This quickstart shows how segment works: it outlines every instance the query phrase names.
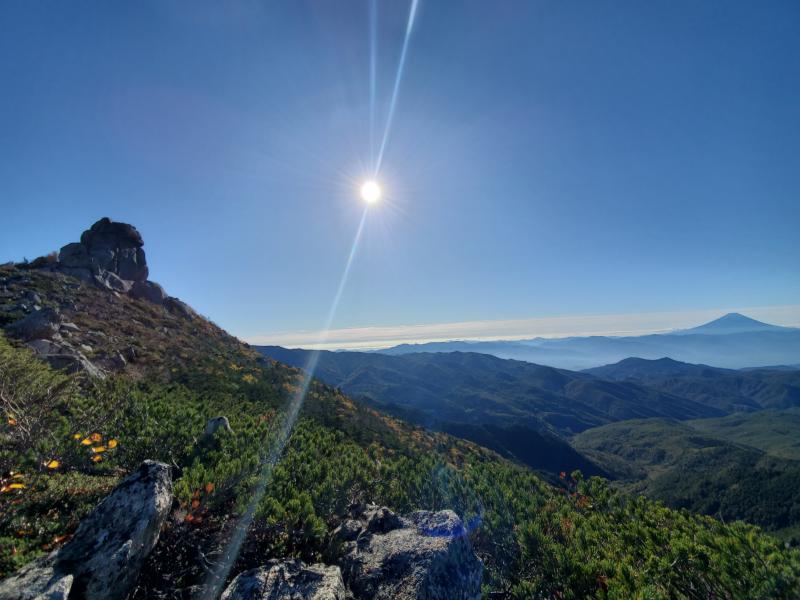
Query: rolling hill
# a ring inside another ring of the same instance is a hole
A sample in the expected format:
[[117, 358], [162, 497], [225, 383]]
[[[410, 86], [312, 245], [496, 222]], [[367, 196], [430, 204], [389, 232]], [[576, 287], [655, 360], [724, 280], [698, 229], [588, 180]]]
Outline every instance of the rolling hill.
[[629, 358], [615, 364], [586, 370], [587, 373], [611, 380], [633, 382], [696, 401], [705, 405], [715, 407], [727, 412], [750, 411], [765, 409], [782, 409], [800, 405], [800, 370], [782, 369], [778, 370], [766, 369], [731, 370], [684, 363], [665, 358], [650, 360], [639, 358]]
[[620, 480], [628, 493], [641, 493], [664, 502], [670, 506], [716, 516], [727, 521], [741, 519], [756, 523], [788, 539], [796, 539], [800, 531], [800, 461], [779, 458], [752, 447], [733, 443], [701, 432], [695, 425], [666, 419], [648, 419], [615, 423], [583, 432], [573, 438], [573, 445]]
[[784, 410], [767, 410], [745, 414], [739, 413], [720, 418], [703, 419], [688, 422], [694, 429], [707, 435], [734, 443], [753, 447], [778, 457], [800, 461], [800, 408], [796, 407]]
[[[552, 433], [566, 435], [613, 421], [647, 417], [670, 417], [685, 419], [722, 415], [722, 411], [633, 383], [605, 381], [588, 375], [474, 353], [425, 353], [391, 356], [372, 353], [320, 352], [315, 373], [317, 377], [378, 408], [428, 428], [449, 432], [474, 441], [535, 468], [552, 473], [579, 468], [589, 473], [602, 473]], [[308, 361], [311, 352], [273, 347], [258, 347], [266, 356], [302, 368]]]
[[[613, 421], [649, 417], [669, 417], [684, 419], [720, 416], [722, 411], [632, 383], [608, 381], [584, 374], [476, 353], [422, 353], [392, 357], [368, 353], [342, 352], [320, 352], [316, 373], [320, 379], [376, 404], [389, 405], [426, 415], [431, 426], [438, 421], [474, 423], [529, 424], [568, 434]], [[300, 368], [306, 364], [309, 351], [269, 347], [255, 347], [268, 356]]]

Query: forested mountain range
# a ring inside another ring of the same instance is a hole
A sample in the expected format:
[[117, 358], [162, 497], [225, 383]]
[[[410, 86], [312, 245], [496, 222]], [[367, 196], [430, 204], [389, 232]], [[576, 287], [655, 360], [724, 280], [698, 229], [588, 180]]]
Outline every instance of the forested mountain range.
[[[420, 353], [391, 356], [372, 353], [322, 352], [317, 357], [317, 376], [374, 406], [431, 429], [451, 432], [490, 448], [550, 476], [568, 467], [610, 477], [630, 493], [642, 493], [669, 503], [729, 519], [748, 519], [792, 538], [800, 516], [792, 500], [800, 491], [798, 464], [790, 460], [800, 437], [795, 411], [778, 411], [774, 408], [800, 407], [800, 371], [763, 369], [740, 371], [679, 362], [666, 358], [651, 360], [632, 358], [581, 373], [472, 353]], [[264, 354], [300, 368], [310, 359], [311, 351], [258, 347]], [[784, 450], [774, 455], [764, 452], [773, 448]]]

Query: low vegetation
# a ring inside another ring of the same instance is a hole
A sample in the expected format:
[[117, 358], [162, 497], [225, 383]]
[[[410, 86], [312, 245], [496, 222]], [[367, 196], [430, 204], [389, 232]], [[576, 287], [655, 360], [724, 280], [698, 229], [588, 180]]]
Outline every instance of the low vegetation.
[[[350, 503], [369, 500], [400, 510], [452, 508], [463, 515], [476, 549], [486, 565], [485, 591], [502, 591], [513, 597], [560, 595], [565, 598], [653, 596], [700, 597], [737, 597], [744, 582], [761, 597], [790, 597], [800, 579], [800, 556], [744, 522], [731, 524], [667, 508], [649, 500], [621, 496], [600, 479], [563, 474], [562, 487], [547, 486], [532, 473], [470, 443], [414, 428], [358, 405], [328, 386], [315, 383], [284, 455], [274, 471], [236, 571], [271, 556], [293, 555], [315, 560], [331, 552], [329, 532]], [[177, 476], [175, 488], [180, 507], [143, 572], [139, 595], [189, 586], [205, 576], [193, 549], [201, 547], [213, 558], [230, 530], [232, 519], [249, 499], [263, 453], [282, 422], [282, 408], [299, 383], [300, 371], [273, 363], [219, 360], [214, 367], [201, 362], [198, 370], [175, 371], [170, 382], [138, 381], [120, 377], [89, 386], [51, 371], [28, 352], [0, 339], [5, 422], [2, 428], [2, 461], [7, 480], [23, 484], [0, 494], [0, 569], [4, 574], [67, 540], [80, 518], [108, 491], [117, 479], [148, 456], [174, 465]], [[198, 440], [207, 419], [220, 413], [230, 416], [233, 434], [218, 433], [212, 440]], [[44, 411], [52, 416], [30, 425], [33, 436], [21, 437], [19, 428]]]
[[589, 430], [575, 437], [573, 442], [577, 448], [603, 466], [620, 481], [622, 490], [632, 493], [640, 493], [662, 501], [669, 506], [715, 516], [724, 521], [744, 520], [761, 526], [797, 546], [800, 521], [800, 462], [771, 455], [756, 448], [734, 443], [701, 432], [689, 424], [672, 420], [650, 419], [626, 421]]

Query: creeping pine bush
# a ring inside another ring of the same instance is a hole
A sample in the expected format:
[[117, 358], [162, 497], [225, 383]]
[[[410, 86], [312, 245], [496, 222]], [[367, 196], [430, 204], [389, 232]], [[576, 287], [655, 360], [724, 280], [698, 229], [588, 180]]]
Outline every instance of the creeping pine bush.
[[[178, 581], [182, 587], [199, 583], [205, 575], [197, 553], [213, 560], [230, 528], [249, 502], [258, 478], [266, 472], [269, 479], [235, 572], [272, 558], [294, 556], [309, 560], [336, 560], [330, 533], [351, 502], [375, 502], [399, 511], [453, 509], [464, 519], [473, 547], [484, 563], [484, 591], [515, 598], [796, 598], [800, 583], [800, 555], [749, 524], [729, 524], [614, 491], [603, 479], [564, 474], [560, 486], [545, 485], [533, 472], [468, 443], [411, 427], [361, 406], [332, 389], [314, 382], [285, 450], [274, 467], [264, 470], [262, 462], [282, 430], [285, 406], [297, 387], [297, 370], [251, 362], [239, 354], [202, 354], [193, 369], [171, 371], [171, 379], [133, 380], [117, 376], [101, 382], [84, 382], [54, 371], [0, 336], [0, 470], [0, 577], [65, 542], [81, 518], [129, 471], [146, 458], [160, 460], [174, 466], [174, 491], [179, 506], [162, 535], [169, 548], [156, 548], [144, 572], [151, 576], [147, 588], [169, 596]], [[204, 439], [202, 432], [209, 417], [227, 415], [233, 429]]]

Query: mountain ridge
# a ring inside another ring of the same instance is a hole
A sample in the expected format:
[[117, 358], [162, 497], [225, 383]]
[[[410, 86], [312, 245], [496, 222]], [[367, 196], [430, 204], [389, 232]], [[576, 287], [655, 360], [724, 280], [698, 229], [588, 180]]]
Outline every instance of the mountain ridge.
[[[576, 336], [564, 338], [535, 338], [528, 340], [504, 341], [457, 341], [404, 344], [375, 351], [382, 354], [395, 355], [422, 352], [448, 352], [459, 351], [485, 353], [499, 357], [572, 370], [582, 370], [614, 363], [629, 357], [652, 359], [668, 357], [681, 362], [704, 364], [718, 368], [736, 369], [798, 363], [800, 359], [800, 329], [765, 324], [736, 313], [731, 313], [716, 320], [689, 330], [638, 336]], [[725, 332], [719, 329], [733, 322], [741, 324], [743, 320], [754, 325]], [[703, 329], [712, 323], [711, 333]]]

